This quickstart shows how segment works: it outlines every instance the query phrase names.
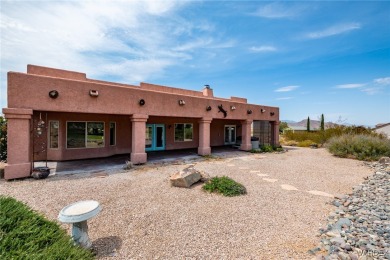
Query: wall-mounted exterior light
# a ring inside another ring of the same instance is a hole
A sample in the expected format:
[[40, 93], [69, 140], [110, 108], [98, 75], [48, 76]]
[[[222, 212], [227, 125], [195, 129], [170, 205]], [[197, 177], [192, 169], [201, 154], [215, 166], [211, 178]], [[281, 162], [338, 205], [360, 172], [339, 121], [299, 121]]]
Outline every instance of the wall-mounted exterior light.
[[142, 106], [146, 105], [145, 104], [145, 100], [144, 99], [140, 99], [139, 101], [139, 105]]
[[273, 116], [274, 116], [275, 113], [274, 112], [270, 112], [270, 115]]
[[261, 113], [263, 113], [267, 111], [265, 109], [261, 109]]
[[211, 111], [212, 109], [212, 107], [211, 106], [207, 106], [206, 109], [206, 111]]
[[236, 108], [235, 106], [234, 106], [230, 106], [230, 108], [232, 111], [237, 109]]
[[178, 102], [180, 106], [184, 106], [185, 105], [185, 101], [183, 100], [179, 100]]
[[252, 114], [252, 110], [248, 109], [250, 110], [247, 110], [247, 114]]
[[99, 95], [98, 90], [90, 90], [89, 93], [90, 96], [93, 97], [98, 97]]
[[59, 92], [56, 90], [51, 90], [49, 93], [49, 97], [53, 99], [55, 99], [59, 96]]

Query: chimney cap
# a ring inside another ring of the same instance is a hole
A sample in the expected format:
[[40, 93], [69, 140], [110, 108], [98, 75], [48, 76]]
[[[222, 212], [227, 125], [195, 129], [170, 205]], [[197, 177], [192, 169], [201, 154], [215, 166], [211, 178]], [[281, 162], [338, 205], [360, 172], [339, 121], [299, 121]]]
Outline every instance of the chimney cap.
[[206, 84], [203, 86], [208, 89], [211, 89], [210, 85]]

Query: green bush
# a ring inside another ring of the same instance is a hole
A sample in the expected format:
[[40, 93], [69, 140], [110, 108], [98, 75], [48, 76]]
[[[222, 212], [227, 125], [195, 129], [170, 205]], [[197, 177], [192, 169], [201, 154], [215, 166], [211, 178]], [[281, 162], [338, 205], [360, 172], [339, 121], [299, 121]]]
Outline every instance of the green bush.
[[0, 161], [6, 161], [7, 159], [7, 124], [6, 119], [4, 119], [1, 115], [0, 117]]
[[333, 154], [340, 157], [347, 158], [355, 158], [359, 160], [377, 160], [383, 156], [390, 156], [390, 140], [379, 136], [375, 136], [364, 134], [353, 135], [349, 134], [345, 134], [337, 137], [333, 137], [327, 144], [328, 150]]
[[246, 194], [246, 189], [242, 184], [238, 183], [230, 178], [225, 176], [221, 177], [215, 177], [206, 182], [203, 187], [204, 190], [210, 192], [215, 192], [223, 194], [225, 196], [236, 196], [244, 194]]
[[253, 149], [249, 152], [254, 153], [265, 153], [277, 151], [279, 152], [284, 150], [283, 149], [282, 146], [274, 146], [267, 144], [265, 145], [260, 146], [262, 147], [255, 149]]
[[93, 259], [93, 255], [90, 251], [74, 245], [71, 239], [59, 225], [51, 221], [47, 220], [42, 216], [32, 210], [24, 204], [10, 197], [0, 196], [0, 259]]

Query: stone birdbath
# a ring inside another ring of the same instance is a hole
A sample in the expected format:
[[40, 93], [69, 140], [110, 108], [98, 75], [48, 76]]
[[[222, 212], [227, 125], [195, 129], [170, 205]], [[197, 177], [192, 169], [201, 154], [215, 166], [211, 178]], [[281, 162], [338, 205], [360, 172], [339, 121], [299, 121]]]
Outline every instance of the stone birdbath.
[[88, 229], [87, 220], [97, 215], [102, 209], [98, 201], [91, 200], [84, 201], [80, 201], [69, 205], [63, 208], [60, 212], [58, 216], [59, 221], [66, 223], [72, 223], [72, 238], [76, 244], [88, 249], [92, 246], [91, 242], [88, 235]]

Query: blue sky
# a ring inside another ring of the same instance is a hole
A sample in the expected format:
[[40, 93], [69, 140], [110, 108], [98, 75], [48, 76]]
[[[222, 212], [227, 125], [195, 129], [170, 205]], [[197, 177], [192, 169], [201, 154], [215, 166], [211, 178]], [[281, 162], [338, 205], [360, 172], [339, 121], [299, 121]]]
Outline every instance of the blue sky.
[[200, 91], [206, 83], [214, 89], [214, 95], [221, 97], [239, 96], [248, 98], [248, 102], [281, 107], [281, 119], [300, 120], [309, 117], [316, 119], [324, 112], [326, 121], [336, 122], [340, 118], [350, 124], [362, 124], [372, 126], [378, 123], [390, 122], [390, 2], [380, 1], [282, 1], [276, 2], [254, 1], [2, 1], [0, 13], [1, 45], [1, 86], [0, 107], [6, 107], [6, 72], [11, 71], [25, 72], [27, 63], [85, 72], [89, 78], [136, 84], [141, 81]]

